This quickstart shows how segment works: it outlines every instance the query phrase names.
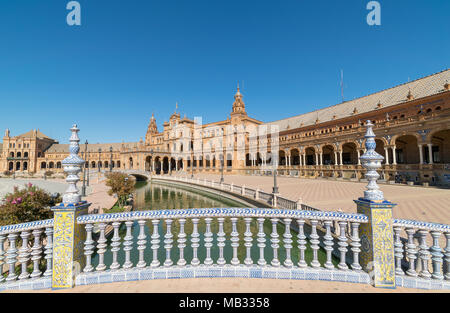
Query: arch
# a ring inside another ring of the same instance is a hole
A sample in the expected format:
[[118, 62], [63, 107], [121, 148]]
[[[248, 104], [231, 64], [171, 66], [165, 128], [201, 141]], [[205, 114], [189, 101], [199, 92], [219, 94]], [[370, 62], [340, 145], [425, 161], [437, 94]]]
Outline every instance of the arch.
[[21, 163], [20, 162], [16, 162], [16, 166], [15, 169], [16, 171], [20, 171], [21, 167]]
[[15, 156], [14, 152], [10, 152], [9, 156], [13, 158], [14, 158], [14, 154]]
[[412, 136], [416, 138], [417, 142], [420, 142], [421, 140], [420, 135], [418, 133], [410, 132], [405, 132], [403, 133], [394, 135], [391, 139], [391, 144], [394, 145], [395, 145], [396, 140], [401, 137], [406, 136]]
[[117, 163], [117, 168], [120, 168], [121, 166], [121, 161], [119, 160], [115, 163]]
[[102, 161], [98, 161], [97, 166], [100, 170], [103, 166]]
[[164, 157], [163, 160], [162, 170], [164, 174], [167, 174], [169, 170], [169, 159], [168, 157]]
[[59, 160], [56, 164], [56, 168], [61, 169], [62, 167], [62, 165], [60, 161]]
[[284, 150], [280, 149], [278, 153], [279, 154], [278, 159], [278, 165], [283, 165], [283, 166], [287, 165], [286, 162], [287, 162], [286, 159], [286, 152]]
[[[433, 133], [430, 139], [432, 146], [432, 151], [433, 163], [443, 163], [447, 164], [450, 163], [450, 129], [444, 129], [446, 130], [441, 130]], [[425, 153], [428, 154], [430, 153]]]
[[23, 171], [29, 170], [28, 169], [28, 162], [26, 161], [24, 162], [23, 163]]
[[161, 172], [161, 160], [160, 156], [157, 156], [155, 159], [155, 166], [154, 164], [155, 168], [154, 169], [155, 173], [159, 175]]
[[47, 167], [47, 166], [46, 162], [41, 162], [40, 167], [42, 169], [46, 169]]
[[175, 171], [176, 169], [176, 162], [175, 158], [170, 158], [170, 169], [171, 171]]
[[231, 153], [227, 153], [226, 158], [226, 165], [227, 167], [231, 167], [233, 166], [233, 162], [232, 158], [233, 158]]
[[131, 157], [129, 157], [128, 162], [129, 169], [133, 169], [133, 158]]
[[14, 169], [14, 163], [13, 162], [9, 162], [8, 170], [11, 171], [15, 170]]
[[396, 151], [396, 160], [398, 164], [416, 164], [420, 163], [419, 155], [418, 140], [416, 136], [408, 134], [409, 135], [398, 136], [395, 141]]
[[321, 147], [322, 153], [322, 164], [325, 165], [336, 165], [337, 163], [335, 157], [335, 146], [331, 144], [326, 144]]
[[357, 152], [358, 146], [356, 142], [346, 142], [341, 145], [342, 156], [342, 163], [345, 165], [354, 165], [358, 164], [358, 154]]
[[95, 161], [91, 161], [91, 168], [96, 168], [96, 162]]
[[146, 156], [145, 161], [145, 171], [151, 171], [152, 169], [152, 156]]
[[205, 163], [207, 164], [205, 164], [207, 168], [210, 168], [211, 166], [210, 156], [208, 153], [205, 157]]
[[305, 155], [306, 165], [315, 165], [317, 160], [316, 157], [316, 149], [313, 147], [305, 147], [304, 152], [305, 150]]
[[21, 152], [17, 152], [17, 158], [21, 158], [22, 157], [22, 153]]
[[250, 166], [252, 165], [252, 161], [250, 159], [250, 154], [248, 153], [246, 153], [245, 158], [245, 166]]
[[103, 165], [105, 169], [109, 168], [109, 162], [108, 161], [104, 161], [103, 164]]
[[28, 158], [29, 154], [28, 152], [24, 152], [24, 158]]
[[49, 165], [48, 168], [53, 169], [54, 167], [54, 163], [52, 160], [50, 163], [49, 161]]
[[291, 165], [300, 165], [300, 152], [298, 148], [292, 148], [289, 153], [290, 153], [291, 157]]
[[183, 165], [183, 159], [181, 158], [179, 158], [178, 162], [177, 160], [178, 166], [178, 170], [182, 170], [184, 168]]

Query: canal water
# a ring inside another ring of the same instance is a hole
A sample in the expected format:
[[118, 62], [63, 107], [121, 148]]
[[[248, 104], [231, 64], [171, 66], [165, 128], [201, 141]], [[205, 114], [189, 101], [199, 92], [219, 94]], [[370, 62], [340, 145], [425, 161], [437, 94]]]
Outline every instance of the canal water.
[[[218, 196], [213, 193], [195, 190], [191, 188], [176, 186], [164, 183], [158, 183], [136, 182], [134, 210], [188, 209], [193, 208], [240, 208], [245, 207], [242, 203]], [[239, 236], [238, 257], [242, 264], [246, 255], [244, 240], [245, 224], [243, 218], [239, 218], [237, 225]], [[187, 236], [184, 251], [184, 257], [188, 265], [192, 259], [191, 236], [193, 227], [192, 222], [188, 219], [185, 225], [185, 232]], [[232, 255], [232, 250], [230, 238], [231, 228], [231, 221], [226, 217], [224, 225], [226, 236], [224, 254], [228, 265], [231, 261]], [[273, 257], [273, 250], [270, 245], [270, 235], [273, 227], [268, 219], [264, 224], [264, 231], [266, 235], [266, 246], [264, 252], [266, 261], [269, 265]], [[172, 224], [173, 246], [171, 250], [171, 258], [175, 265], [179, 258], [179, 251], [177, 244], [179, 229], [179, 222], [175, 219]], [[152, 259], [153, 255], [150, 242], [153, 229], [152, 221], [147, 221], [145, 231], [147, 242], [144, 257], [148, 266]], [[166, 257], [166, 251], [164, 247], [164, 236], [166, 232], [166, 224], [160, 221], [158, 227], [160, 238], [160, 246], [158, 250], [158, 258], [162, 265]], [[213, 245], [211, 249], [212, 259], [216, 262], [219, 255], [219, 248], [217, 244], [218, 221], [214, 218], [211, 226], [213, 237]], [[131, 253], [131, 260], [135, 266], [138, 261], [137, 238], [139, 234], [139, 227], [136, 221], [132, 226], [133, 246]], [[198, 228], [200, 235], [200, 246], [198, 250], [198, 257], [202, 263], [206, 256], [206, 249], [204, 245], [204, 233], [206, 229], [205, 222], [201, 219]], [[251, 225], [251, 231], [254, 237], [251, 255], [255, 264], [259, 258], [259, 250], [256, 239], [258, 230], [257, 221], [253, 219]], [[286, 227], [279, 221], [278, 226], [279, 242], [278, 258], [282, 263], [285, 259], [285, 251], [283, 247], [283, 235]], [[112, 255], [110, 248], [112, 232], [108, 237], [108, 249], [105, 255], [105, 263], [108, 268], [112, 261]], [[291, 251], [291, 257], [294, 263], [299, 261], [299, 251], [294, 247]], [[305, 256], [308, 264], [312, 259], [312, 250], [308, 242]], [[321, 248], [318, 253], [319, 261], [323, 264], [326, 259], [325, 251]], [[126, 228], [123, 222], [119, 232], [122, 244], [126, 233]], [[118, 260], [121, 265], [125, 262], [125, 252], [121, 249], [118, 254]], [[293, 246], [297, 247], [297, 234], [291, 229]], [[94, 254], [92, 263], [95, 267], [98, 263], [98, 255]], [[338, 263], [333, 257], [333, 263]]]

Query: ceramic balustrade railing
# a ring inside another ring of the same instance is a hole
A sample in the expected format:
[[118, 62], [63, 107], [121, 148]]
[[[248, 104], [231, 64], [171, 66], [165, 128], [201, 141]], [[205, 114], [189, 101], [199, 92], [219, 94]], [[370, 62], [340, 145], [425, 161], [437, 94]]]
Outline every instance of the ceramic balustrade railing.
[[273, 196], [272, 194], [261, 191], [259, 191], [258, 195], [260, 199], [268, 203], [272, 203]]
[[[18, 280], [25, 280], [52, 275], [53, 239], [53, 219], [44, 220], [20, 224], [4, 226], [0, 227], [0, 282], [10, 282]], [[45, 259], [45, 271], [41, 272], [40, 265]]]
[[[421, 277], [425, 279], [442, 280], [450, 280], [450, 225], [430, 223], [410, 220], [395, 219], [393, 223], [394, 239], [394, 252], [396, 268], [396, 275], [401, 276]], [[431, 237], [432, 245], [428, 247], [427, 238]], [[441, 243], [445, 237], [446, 246], [441, 248]], [[403, 235], [406, 235], [407, 240], [402, 240]], [[415, 239], [419, 239], [417, 244]]]
[[279, 208], [291, 210], [295, 210], [299, 207], [297, 207], [297, 202], [290, 200], [280, 196], [277, 196], [277, 205]]
[[[359, 259], [360, 246], [359, 225], [368, 221], [366, 215], [331, 212], [314, 212], [310, 211], [248, 208], [217, 208], [210, 209], [159, 210], [95, 215], [84, 215], [77, 218], [77, 223], [84, 224], [87, 235], [84, 245], [85, 265], [82, 271], [86, 273], [98, 271], [151, 267], [150, 268], [192, 265], [221, 265], [230, 264], [236, 266], [241, 264], [280, 267], [319, 268], [336, 269], [331, 259], [335, 244], [340, 253], [337, 269], [345, 270], [361, 270]], [[105, 230], [107, 225], [112, 225], [114, 233], [109, 246], [112, 256], [112, 264], [105, 264], [105, 253], [108, 248]], [[341, 224], [341, 233], [335, 242], [330, 230], [334, 220]], [[309, 265], [304, 257], [307, 247], [307, 237], [312, 251], [312, 260]], [[318, 257], [321, 242], [323, 243], [327, 260], [320, 264]], [[292, 241], [291, 224], [298, 226], [297, 240]], [[245, 258], [238, 259], [238, 250], [242, 236], [241, 248], [245, 247]], [[138, 260], [135, 265], [131, 261], [131, 251], [138, 251]], [[94, 239], [93, 232], [94, 225], [98, 225], [100, 232], [98, 239]], [[347, 236], [345, 229], [349, 221], [353, 230], [351, 236]], [[125, 256], [123, 263], [118, 262], [118, 253], [122, 249]], [[264, 225], [265, 220], [269, 221], [270, 234], [265, 234]], [[185, 227], [189, 220], [192, 224], [192, 232], [188, 235]], [[137, 238], [133, 238], [132, 230], [133, 225], [139, 229]], [[228, 244], [231, 248], [231, 256], [225, 256], [224, 250]], [[320, 221], [325, 227], [325, 232], [318, 232], [317, 226]], [[225, 233], [224, 223], [231, 223], [231, 232]], [[158, 252], [162, 247], [164, 251], [164, 260], [158, 259]], [[125, 235], [122, 239], [118, 232], [121, 226], [125, 227]], [[268, 261], [265, 257], [266, 245], [272, 253]], [[165, 233], [162, 237], [159, 232], [159, 225], [165, 225]], [[258, 251], [257, 255], [253, 260], [251, 251], [253, 246]], [[348, 266], [345, 259], [350, 252], [352, 261]], [[172, 257], [174, 248], [179, 250], [177, 259]], [[98, 254], [97, 264], [93, 264], [93, 253]], [[204, 232], [199, 232], [199, 223], [205, 224]], [[240, 222], [245, 224], [245, 231], [236, 225]], [[192, 257], [189, 262], [185, 258], [187, 250]], [[278, 225], [283, 228], [284, 234], [279, 235]], [[205, 257], [201, 261], [199, 256], [200, 248]], [[172, 231], [176, 221], [177, 234]], [[292, 258], [294, 249], [296, 249], [296, 259]], [[145, 258], [147, 248], [152, 250]], [[213, 233], [212, 223], [217, 231]], [[306, 223], [310, 231], [306, 233]], [[144, 230], [148, 226], [148, 233]], [[174, 242], [174, 235], [178, 238]], [[252, 233], [251, 224], [254, 228]], [[280, 255], [284, 256], [281, 261]]]

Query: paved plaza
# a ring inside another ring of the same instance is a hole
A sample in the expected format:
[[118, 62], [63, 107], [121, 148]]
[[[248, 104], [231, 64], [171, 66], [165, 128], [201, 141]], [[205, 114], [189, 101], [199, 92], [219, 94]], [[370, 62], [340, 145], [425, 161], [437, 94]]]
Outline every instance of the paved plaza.
[[[303, 203], [327, 211], [336, 211], [340, 209], [344, 212], [349, 212], [356, 213], [356, 205], [352, 200], [362, 197], [367, 183], [357, 182], [336, 181], [321, 179], [307, 179], [284, 177], [277, 177], [280, 195], [292, 200], [302, 199]], [[430, 187], [424, 187], [400, 185], [393, 185], [379, 184], [380, 188], [384, 193], [385, 198], [397, 204], [394, 210], [394, 217], [397, 218], [418, 220], [439, 223], [450, 224], [450, 189], [445, 189]], [[260, 190], [267, 192], [272, 192], [273, 182], [273, 177], [265, 176], [224, 175], [224, 179], [225, 183], [232, 183], [240, 186], [244, 185], [250, 188], [260, 188]], [[194, 178], [220, 180], [220, 175], [202, 174], [195, 174]]]

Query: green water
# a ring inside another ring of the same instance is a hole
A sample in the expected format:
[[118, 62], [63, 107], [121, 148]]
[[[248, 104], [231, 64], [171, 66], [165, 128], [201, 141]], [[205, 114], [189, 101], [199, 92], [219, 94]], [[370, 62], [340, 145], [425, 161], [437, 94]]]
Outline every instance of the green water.
[[[157, 183], [137, 182], [135, 196], [134, 210], [184, 209], [193, 208], [215, 208], [246, 207], [238, 202], [218, 196], [212, 193], [194, 190], [188, 187], [181, 187]], [[272, 229], [271, 220], [266, 220], [264, 224], [264, 231], [266, 235], [266, 246], [264, 252], [265, 259], [269, 265], [272, 260], [273, 254], [270, 241]], [[242, 264], [246, 255], [244, 240], [245, 224], [243, 218], [239, 218], [237, 225], [239, 236], [238, 257]], [[188, 219], [185, 224], [185, 232], [187, 236], [184, 251], [184, 258], [189, 265], [192, 258], [192, 250], [190, 241], [193, 227], [192, 222]], [[231, 222], [227, 217], [224, 224], [224, 231], [226, 235], [224, 255], [228, 265], [231, 261], [232, 255], [232, 248], [230, 244]], [[172, 226], [173, 242], [171, 252], [171, 258], [175, 265], [179, 258], [179, 251], [177, 244], [179, 229], [179, 222], [174, 219]], [[153, 254], [150, 241], [153, 228], [151, 221], [146, 221], [145, 232], [147, 241], [144, 258], [148, 266], [152, 260]], [[206, 254], [206, 249], [204, 245], [204, 233], [206, 229], [205, 221], [201, 219], [197, 229], [200, 234], [199, 240], [198, 257], [202, 264]], [[166, 257], [166, 251], [164, 247], [164, 236], [166, 232], [166, 225], [161, 220], [158, 226], [160, 238], [158, 253], [158, 258], [162, 265]], [[211, 249], [211, 257], [215, 263], [219, 255], [219, 248], [217, 244], [218, 220], [214, 218], [210, 226], [213, 234], [213, 245]], [[250, 254], [255, 264], [259, 258], [259, 249], [256, 241], [258, 229], [257, 220], [253, 219], [251, 223], [251, 230], [254, 239]], [[131, 250], [131, 260], [135, 266], [138, 261], [137, 238], [139, 234], [139, 227], [136, 221], [132, 227], [133, 243], [133, 250]], [[286, 227], [279, 221], [277, 229], [279, 237], [278, 259], [282, 262], [287, 258], [283, 244], [283, 235]], [[297, 247], [297, 234], [291, 230], [292, 240], [291, 259], [296, 264], [299, 259], [299, 251]], [[105, 263], [108, 268], [112, 261], [112, 255], [110, 248], [112, 232], [108, 237], [108, 249], [105, 255]], [[310, 263], [312, 259], [312, 250], [308, 242], [305, 254], [306, 263]], [[324, 263], [326, 259], [325, 251], [321, 248], [318, 252], [319, 262]], [[123, 222], [119, 232], [122, 244], [127, 230]], [[118, 253], [118, 261], [122, 265], [125, 259], [125, 252], [121, 250]], [[94, 255], [92, 263], [95, 267], [98, 263], [98, 255]], [[334, 265], [338, 263], [334, 258], [333, 260]]]

